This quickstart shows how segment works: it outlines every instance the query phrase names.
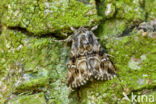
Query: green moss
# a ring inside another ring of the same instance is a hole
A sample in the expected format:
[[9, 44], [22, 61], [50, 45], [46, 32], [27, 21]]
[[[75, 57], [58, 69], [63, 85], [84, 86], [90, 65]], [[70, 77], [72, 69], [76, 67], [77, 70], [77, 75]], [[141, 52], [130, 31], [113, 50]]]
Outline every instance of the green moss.
[[14, 27], [19, 26], [26, 29], [27, 30], [35, 35], [39, 35], [48, 33], [52, 32], [59, 33], [59, 34], [63, 32], [70, 26], [76, 27], [85, 26], [96, 25], [100, 18], [97, 15], [96, 10], [95, 1], [92, 0], [89, 4], [85, 4], [76, 0], [70, 0], [70, 4], [67, 0], [59, 0], [51, 1], [43, 0], [45, 1], [31, 0], [20, 0], [22, 1], [15, 0], [14, 2], [10, 1], [7, 2], [8, 9], [3, 16], [2, 23], [7, 25], [11, 27], [12, 26]]
[[145, 10], [147, 14], [147, 18], [149, 22], [151, 19], [155, 19], [156, 17], [156, 8], [155, 4], [156, 6], [156, 1], [154, 0], [146, 0], [145, 3]]
[[100, 25], [98, 29], [96, 31], [100, 38], [102, 38], [102, 36], [106, 36], [104, 37], [107, 38], [114, 36], [118, 36], [121, 35], [126, 28], [127, 28], [127, 25], [125, 21], [121, 20], [118, 20], [114, 19], [112, 20], [108, 20], [104, 22], [104, 23]]
[[76, 104], [74, 100], [72, 100], [74, 99], [69, 97], [69, 96], [71, 92], [67, 86], [65, 85], [67, 84], [60, 82], [63, 80], [58, 80], [56, 81], [50, 84], [52, 85], [50, 85], [51, 89], [50, 88], [49, 92], [47, 96], [51, 97], [50, 98], [48, 102], [48, 104], [54, 103], [55, 104], [67, 104], [71, 103], [72, 104], [72, 103]]
[[25, 95], [16, 97], [7, 103], [10, 104], [46, 104], [46, 99], [45, 101], [44, 94], [42, 93], [38, 93], [40, 94], [29, 95]]
[[108, 104], [112, 103], [110, 104], [116, 104], [117, 102], [117, 100], [121, 100], [122, 92], [122, 90], [120, 84], [119, 84], [120, 82], [115, 78], [114, 80], [106, 81], [107, 82], [95, 81], [92, 82], [86, 86], [82, 87], [80, 91], [81, 99], [81, 100], [83, 104], [93, 103], [97, 104], [96, 103], [100, 104], [104, 103]]
[[134, 0], [136, 1], [132, 0], [128, 0], [122, 1], [124, 0], [118, 0], [117, 2], [116, 0], [116, 5], [117, 11], [116, 18], [123, 19], [124, 19], [130, 22], [137, 22], [145, 20], [145, 12], [142, 7], [142, 2], [141, 4], [139, 0]]
[[[103, 21], [100, 25], [99, 29], [97, 31], [100, 36], [107, 35], [107, 36], [111, 35], [111, 37], [114, 36], [119, 36], [125, 31], [134, 26], [135, 26], [143, 21], [145, 21], [145, 14], [146, 14], [143, 8], [143, 3], [141, 1], [137, 0], [118, 0], [100, 0], [97, 4], [98, 14], [103, 17]], [[108, 16], [107, 14], [108, 12]]]
[[[120, 19], [124, 19], [130, 22], [139, 21], [141, 20], [142, 22], [145, 18], [145, 11], [143, 9], [143, 3], [141, 1], [137, 0], [133, 1], [135, 0], [123, 0], [125, 1], [121, 0], [100, 0], [98, 3], [98, 11], [99, 15], [103, 16], [104, 19], [108, 18], [109, 19], [113, 17], [114, 18]], [[108, 12], [111, 15], [107, 15]], [[109, 7], [110, 9], [107, 8]]]
[[[154, 82], [149, 82], [153, 80], [154, 80], [154, 75], [153, 77], [155, 66], [155, 61], [154, 63], [155, 57], [154, 59], [155, 55], [153, 51], [154, 49], [155, 51], [155, 46], [154, 39], [149, 37], [144, 37], [143, 38], [142, 33], [137, 33], [132, 36], [128, 36], [128, 41], [122, 41], [127, 37], [123, 37], [123, 39], [117, 40], [110, 40], [113, 41], [108, 44], [107, 45], [107, 49], [111, 49], [110, 54], [112, 54], [115, 58], [114, 60], [116, 63], [117, 68], [120, 69], [119, 74], [121, 78], [121, 79], [125, 80], [125, 84], [128, 84], [129, 88], [133, 89], [137, 89], [141, 88], [145, 86], [154, 86]], [[137, 63], [137, 67], [132, 67], [135, 65], [131, 64], [128, 64], [131, 62]], [[148, 76], [146, 78], [142, 77], [144, 76]], [[129, 73], [129, 75], [125, 74], [128, 73]], [[126, 81], [126, 80], [130, 80], [131, 81]], [[144, 46], [144, 48], [141, 47]], [[127, 77], [124, 76], [126, 75]], [[117, 50], [119, 51], [116, 51]], [[142, 58], [143, 57], [145, 58]], [[151, 58], [152, 57], [154, 58]], [[138, 76], [135, 76], [136, 75]]]
[[110, 0], [101, 0], [97, 2], [98, 7], [97, 5], [98, 13], [99, 15], [103, 17], [103, 19], [107, 19], [111, 18], [115, 15], [116, 9], [115, 4], [115, 0], [114, 1]]
[[21, 79], [15, 84], [16, 86], [16, 92], [24, 92], [25, 90], [29, 90], [29, 92], [31, 88], [33, 90], [37, 90], [41, 87], [44, 87], [48, 85], [49, 83], [49, 79], [48, 72], [45, 70], [41, 71], [37, 71], [39, 72], [37, 73], [36, 74], [31, 72], [30, 74], [24, 74], [22, 78], [21, 76]]
[[[0, 47], [1, 51], [0, 58], [0, 69], [1, 73], [2, 71], [0, 78], [4, 80], [1, 80], [2, 87], [6, 87], [5, 88], [4, 90], [0, 90], [2, 98], [1, 97], [0, 102], [4, 101], [6, 100], [8, 95], [12, 93], [20, 93], [38, 91], [51, 92], [55, 94], [51, 96], [54, 96], [52, 99], [56, 101], [65, 102], [63, 101], [69, 102], [68, 96], [70, 91], [67, 87], [65, 83], [66, 83], [66, 66], [65, 64], [67, 60], [68, 47], [60, 48], [63, 47], [63, 43], [58, 43], [54, 42], [52, 38], [38, 38], [24, 34], [20, 32], [10, 30], [6, 28], [3, 28], [3, 31], [1, 36], [0, 37], [0, 43], [1, 41]], [[49, 97], [49, 94], [44, 95]], [[61, 83], [56, 83], [56, 82], [60, 82]], [[63, 97], [66, 96], [66, 98]]]

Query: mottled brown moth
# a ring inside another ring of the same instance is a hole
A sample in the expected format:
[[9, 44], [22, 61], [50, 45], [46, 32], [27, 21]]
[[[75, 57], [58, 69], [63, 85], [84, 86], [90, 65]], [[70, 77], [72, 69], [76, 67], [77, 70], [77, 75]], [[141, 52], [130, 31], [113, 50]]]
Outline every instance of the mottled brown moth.
[[74, 34], [67, 38], [65, 41], [72, 42], [71, 46], [70, 57], [68, 64], [67, 81], [67, 85], [71, 88], [77, 88], [85, 84], [92, 78], [96, 79], [97, 80], [109, 80], [113, 79], [116, 75], [115, 70], [115, 68], [109, 58], [107, 54], [102, 50], [101, 46], [98, 42], [96, 37], [93, 32], [97, 27], [97, 25], [90, 30], [86, 29], [88, 28], [81, 27], [78, 29], [70, 28], [73, 30]]

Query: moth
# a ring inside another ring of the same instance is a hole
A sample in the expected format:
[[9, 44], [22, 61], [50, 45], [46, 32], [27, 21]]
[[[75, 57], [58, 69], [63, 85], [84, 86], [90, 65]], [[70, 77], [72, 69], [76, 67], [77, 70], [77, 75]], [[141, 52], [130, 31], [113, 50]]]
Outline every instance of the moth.
[[96, 37], [93, 32], [97, 27], [98, 26], [96, 26], [89, 30], [89, 29], [82, 27], [81, 27], [78, 29], [71, 28], [72, 31], [73, 29], [74, 34], [68, 37], [65, 41], [72, 42], [71, 46], [70, 57], [67, 67], [68, 67], [67, 76], [67, 85], [71, 88], [77, 88], [81, 86], [86, 84], [91, 78], [93, 78], [97, 80], [109, 80], [113, 79], [116, 75], [115, 70], [115, 68], [109, 58], [109, 55], [102, 50], [101, 46], [98, 42]]

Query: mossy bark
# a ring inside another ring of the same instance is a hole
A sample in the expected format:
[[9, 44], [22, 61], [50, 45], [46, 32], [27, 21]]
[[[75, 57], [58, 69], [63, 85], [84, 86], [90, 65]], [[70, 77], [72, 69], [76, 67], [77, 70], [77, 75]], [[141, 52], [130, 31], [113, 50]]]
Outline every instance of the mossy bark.
[[[150, 29], [146, 31], [138, 30], [138, 25], [143, 22], [152, 20], [156, 18], [156, 0], [86, 0], [56, 0], [52, 1], [46, 0], [4, 0], [0, 5], [0, 60], [0, 103], [2, 104], [6, 103], [11, 104], [113, 104], [120, 103], [118, 104], [132, 103], [131, 101], [123, 99], [127, 96], [130, 100], [133, 92], [139, 99], [139, 95], [152, 95], [156, 98], [156, 93], [155, 89], [156, 85], [156, 40], [155, 42], [156, 36], [155, 29], [151, 31]], [[73, 32], [69, 29], [71, 26], [77, 28], [81, 26], [87, 27], [89, 28], [99, 23], [99, 28], [95, 31], [96, 36], [100, 38], [101, 45], [106, 48], [108, 54], [112, 55], [111, 59], [115, 66], [120, 79], [116, 78], [109, 81], [98, 81], [94, 80], [74, 91], [71, 91], [66, 85], [66, 81], [67, 63], [69, 59], [70, 44], [55, 41], [53, 40], [66, 38], [68, 33], [69, 36]], [[144, 103], [137, 100], [138, 103], [142, 104]], [[151, 27], [156, 29], [156, 26]]]

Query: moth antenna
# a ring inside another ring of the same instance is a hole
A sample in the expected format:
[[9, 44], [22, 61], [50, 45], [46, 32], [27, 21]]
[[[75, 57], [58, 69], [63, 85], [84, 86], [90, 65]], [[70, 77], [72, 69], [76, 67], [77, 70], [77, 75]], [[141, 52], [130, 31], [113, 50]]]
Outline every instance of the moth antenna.
[[75, 34], [77, 31], [75, 28], [71, 27], [70, 28]]
[[114, 56], [106, 53], [106, 55], [114, 58]]
[[98, 27], [98, 25], [97, 25], [93, 27], [92, 26], [91, 31], [92, 31], [96, 30]]
[[53, 40], [56, 42], [71, 42], [72, 38], [72, 35], [68, 36], [66, 39], [62, 40]]

